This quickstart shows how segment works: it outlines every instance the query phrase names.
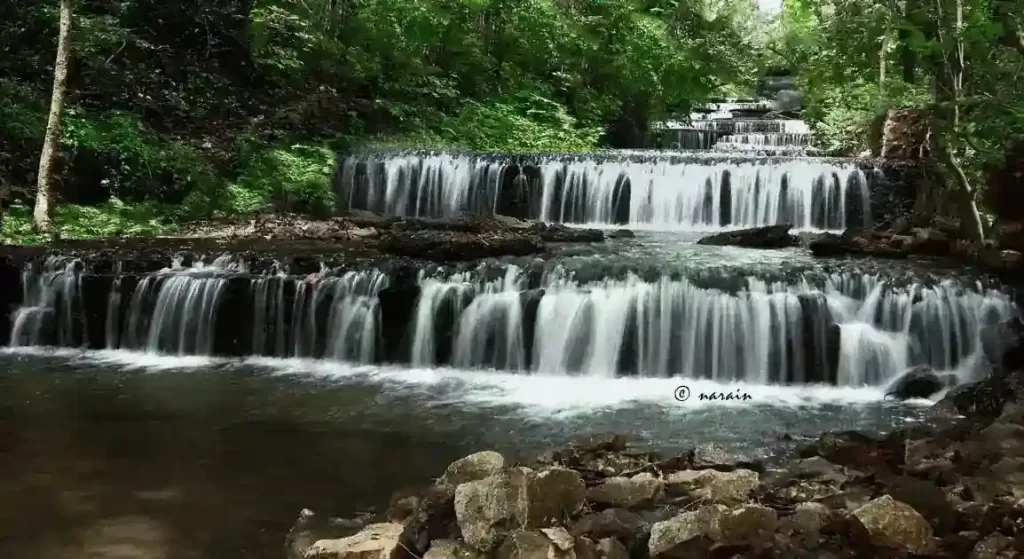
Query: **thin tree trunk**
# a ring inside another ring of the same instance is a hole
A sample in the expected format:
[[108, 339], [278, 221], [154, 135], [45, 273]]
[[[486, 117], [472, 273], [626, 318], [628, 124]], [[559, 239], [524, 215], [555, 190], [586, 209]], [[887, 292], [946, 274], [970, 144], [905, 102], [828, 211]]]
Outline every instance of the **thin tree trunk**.
[[37, 182], [37, 193], [33, 216], [35, 227], [40, 231], [46, 233], [51, 231], [52, 202], [50, 187], [54, 179], [54, 173], [61, 132], [61, 119], [66, 91], [68, 68], [71, 51], [70, 36], [72, 25], [72, 0], [60, 0], [60, 17], [57, 54], [54, 70], [54, 80], [48, 121], [38, 169]]

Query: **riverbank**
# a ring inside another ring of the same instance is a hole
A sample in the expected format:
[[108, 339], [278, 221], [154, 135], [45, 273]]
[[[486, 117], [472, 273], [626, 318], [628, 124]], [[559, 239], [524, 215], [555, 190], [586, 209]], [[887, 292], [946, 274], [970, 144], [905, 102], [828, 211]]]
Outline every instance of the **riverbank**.
[[550, 452], [533, 462], [510, 464], [496, 452], [482, 451], [452, 463], [429, 488], [396, 494], [384, 516], [332, 521], [305, 509], [286, 540], [289, 558], [420, 557], [431, 559], [481, 557], [519, 558], [734, 557], [857, 557], [1012, 558], [1024, 551], [1024, 505], [1020, 491], [1024, 465], [1024, 351], [1020, 346], [1007, 352], [991, 377], [955, 390], [933, 407], [933, 421], [900, 428], [881, 438], [854, 432], [829, 432], [780, 463], [742, 462], [710, 443], [670, 458], [632, 449], [622, 436], [599, 437]]

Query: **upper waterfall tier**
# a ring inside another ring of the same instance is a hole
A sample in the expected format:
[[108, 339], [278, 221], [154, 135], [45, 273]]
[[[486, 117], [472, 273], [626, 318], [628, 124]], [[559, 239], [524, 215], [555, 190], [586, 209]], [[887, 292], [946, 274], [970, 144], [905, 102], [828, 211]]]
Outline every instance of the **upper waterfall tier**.
[[348, 155], [341, 160], [335, 184], [339, 210], [366, 210], [393, 215], [423, 217], [451, 217], [465, 212], [503, 215], [565, 223], [628, 225], [635, 228], [699, 230], [789, 223], [800, 229], [843, 229], [850, 226], [870, 226], [873, 213], [871, 191], [885, 179], [873, 166], [855, 160], [715, 154], [655, 153], [610, 153], [570, 156], [529, 156], [423, 152], [378, 152]]

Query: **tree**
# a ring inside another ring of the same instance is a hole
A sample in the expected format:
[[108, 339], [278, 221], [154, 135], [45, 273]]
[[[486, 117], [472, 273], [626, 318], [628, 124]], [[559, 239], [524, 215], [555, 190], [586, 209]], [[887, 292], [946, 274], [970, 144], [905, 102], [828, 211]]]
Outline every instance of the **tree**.
[[50, 186], [54, 179], [54, 174], [61, 134], [61, 121], [67, 85], [68, 69], [71, 52], [70, 35], [72, 26], [73, 8], [73, 0], [60, 0], [60, 16], [57, 53], [54, 70], [54, 76], [48, 120], [38, 168], [36, 201], [33, 216], [35, 227], [42, 232], [48, 233], [51, 229], [52, 204]]

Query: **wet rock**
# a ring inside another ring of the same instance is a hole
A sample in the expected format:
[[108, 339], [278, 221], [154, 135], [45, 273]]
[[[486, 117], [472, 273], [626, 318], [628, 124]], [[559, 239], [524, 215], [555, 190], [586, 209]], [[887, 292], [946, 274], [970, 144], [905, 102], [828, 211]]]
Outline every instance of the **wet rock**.
[[651, 474], [643, 473], [630, 478], [622, 477], [614, 477], [606, 479], [602, 484], [589, 488], [586, 495], [587, 500], [598, 504], [621, 508], [632, 508], [642, 505], [651, 503], [656, 500], [663, 490], [663, 483]]
[[397, 503], [403, 503], [405, 507], [398, 507], [394, 501], [388, 512], [388, 521], [402, 523], [406, 527], [400, 541], [408, 552], [421, 556], [426, 550], [431, 541], [442, 539], [452, 539], [458, 537], [460, 533], [454, 506], [456, 488], [452, 485], [435, 485], [427, 488], [411, 499], [399, 499]]
[[870, 232], [849, 231], [841, 235], [826, 233], [822, 234], [808, 244], [808, 247], [815, 257], [835, 257], [842, 256], [871, 257], [891, 259], [905, 259], [910, 255], [910, 249], [902, 247], [896, 248], [890, 244], [891, 236], [887, 235], [878, 236]]
[[499, 453], [492, 451], [483, 451], [467, 456], [452, 463], [448, 468], [438, 483], [458, 486], [463, 483], [480, 480], [491, 476], [500, 473], [505, 464], [504, 457]]
[[401, 549], [399, 539], [405, 528], [401, 524], [393, 523], [383, 523], [379, 524], [371, 524], [356, 534], [345, 538], [335, 539], [319, 540], [304, 552], [304, 558], [309, 559], [390, 559], [399, 557]]
[[430, 546], [426, 553], [422, 556], [425, 559], [480, 559], [480, 554], [469, 548], [459, 541], [452, 539], [442, 539], [431, 542]]
[[303, 509], [285, 539], [286, 555], [289, 559], [298, 559], [304, 556], [305, 551], [319, 540], [335, 539], [347, 537], [355, 534], [369, 524], [369, 518], [351, 519], [352, 520], [322, 517], [307, 509]]
[[1001, 534], [995, 533], [978, 542], [971, 552], [969, 559], [1014, 559], [1020, 557], [1020, 553], [1015, 548], [1014, 541], [1010, 538]]
[[512, 528], [525, 525], [527, 519], [528, 507], [527, 495], [528, 473], [519, 468], [514, 468], [509, 471], [480, 480], [462, 484], [456, 488], [454, 506], [458, 525], [467, 544], [476, 549], [485, 552], [489, 551], [497, 545]]
[[652, 527], [648, 547], [649, 557], [695, 557], [706, 556], [713, 544], [713, 536], [719, 534], [721, 527], [721, 517], [728, 509], [721, 505], [711, 505], [689, 512], [684, 513], [665, 521], [657, 523]]
[[783, 248], [800, 245], [800, 238], [788, 232], [793, 228], [788, 224], [758, 227], [720, 233], [705, 237], [699, 240], [696, 244], [714, 246], [737, 246], [749, 248]]
[[742, 460], [740, 458], [731, 454], [721, 447], [713, 444], [698, 445], [693, 451], [691, 461], [693, 469], [715, 469], [723, 471], [728, 471], [734, 469], [736, 464]]
[[668, 494], [673, 495], [684, 495], [694, 499], [700, 499], [712, 502], [726, 504], [738, 504], [746, 501], [759, 484], [759, 477], [757, 473], [749, 470], [740, 469], [729, 472], [722, 472], [715, 470], [686, 470], [673, 473], [665, 478], [665, 487]]
[[528, 476], [528, 525], [538, 527], [560, 522], [572, 517], [583, 507], [587, 494], [587, 490], [581, 476], [575, 471], [561, 467], [552, 467]]
[[523, 530], [513, 530], [496, 551], [494, 555], [495, 559], [548, 559], [548, 554], [553, 551], [553, 546], [550, 540], [541, 533]]
[[604, 538], [596, 543], [596, 554], [599, 559], [629, 559], [629, 551], [618, 539], [612, 538]]
[[627, 538], [638, 532], [645, 530], [648, 525], [642, 517], [635, 513], [624, 509], [614, 508], [583, 516], [573, 525], [572, 534], [579, 536], [589, 536], [595, 539], [611, 538]]
[[911, 399], [924, 399], [930, 397], [944, 389], [946, 385], [943, 379], [928, 365], [920, 365], [900, 374], [889, 386], [886, 390], [886, 397], [892, 396], [901, 401]]
[[818, 534], [822, 528], [831, 523], [834, 517], [832, 509], [820, 503], [812, 502], [805, 502], [797, 505], [793, 514], [785, 519], [785, 526], [788, 531], [804, 534]]
[[748, 504], [723, 514], [720, 519], [718, 533], [712, 532], [711, 537], [719, 544], [725, 546], [748, 546], [756, 548], [763, 548], [772, 540], [779, 523], [777, 514], [774, 510], [760, 505]]
[[609, 233], [608, 238], [616, 239], [629, 238], [635, 238], [635, 234], [632, 230], [626, 229], [619, 229]]
[[868, 503], [852, 513], [867, 530], [873, 544], [877, 546], [922, 555], [934, 552], [936, 548], [932, 527], [913, 507], [885, 495]]

